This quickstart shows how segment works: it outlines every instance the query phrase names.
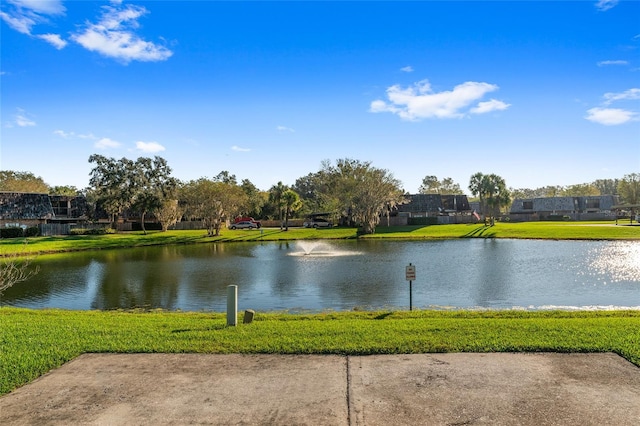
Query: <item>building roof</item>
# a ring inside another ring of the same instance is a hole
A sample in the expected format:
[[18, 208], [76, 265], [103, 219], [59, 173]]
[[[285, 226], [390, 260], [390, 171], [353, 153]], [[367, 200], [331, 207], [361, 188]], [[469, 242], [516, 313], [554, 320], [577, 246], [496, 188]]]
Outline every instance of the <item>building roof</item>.
[[8, 192], [0, 192], [0, 219], [7, 220], [25, 220], [48, 219], [54, 216], [53, 209], [48, 194], [44, 193], [30, 193]]
[[423, 213], [432, 213], [457, 212], [470, 211], [469, 203], [466, 195], [452, 195], [430, 194], [415, 194], [406, 196], [410, 202], [398, 206], [398, 212]]

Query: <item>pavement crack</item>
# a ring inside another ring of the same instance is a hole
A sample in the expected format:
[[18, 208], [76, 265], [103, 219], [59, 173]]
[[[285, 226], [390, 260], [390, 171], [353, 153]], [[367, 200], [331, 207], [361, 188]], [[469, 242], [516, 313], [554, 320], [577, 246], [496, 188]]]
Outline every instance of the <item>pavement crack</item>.
[[347, 414], [347, 424], [350, 426], [352, 425], [352, 417], [351, 413], [352, 409], [351, 398], [351, 382], [350, 363], [351, 361], [350, 356], [346, 355], [346, 392]]

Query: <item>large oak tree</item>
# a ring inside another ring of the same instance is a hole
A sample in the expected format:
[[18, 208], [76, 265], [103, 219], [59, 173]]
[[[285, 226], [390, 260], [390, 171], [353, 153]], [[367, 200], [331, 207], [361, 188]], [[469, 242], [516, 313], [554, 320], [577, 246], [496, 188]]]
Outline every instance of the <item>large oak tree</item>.
[[373, 167], [370, 162], [362, 162], [358, 160], [346, 159], [339, 159], [334, 166], [329, 161], [324, 161], [320, 176], [324, 182], [321, 186], [325, 200], [332, 198], [340, 210], [340, 215], [346, 218], [349, 223], [354, 223], [361, 227], [361, 232], [365, 234], [374, 233], [376, 225], [380, 222], [380, 218], [385, 215], [398, 204], [402, 203], [404, 198], [401, 183], [387, 170]]
[[220, 231], [223, 223], [227, 220], [232, 218], [244, 210], [247, 203], [247, 196], [240, 186], [232, 183], [201, 178], [187, 183], [181, 188], [180, 198], [184, 205], [185, 211], [185, 216], [192, 220], [202, 220], [207, 232], [208, 236], [216, 236], [220, 235]]

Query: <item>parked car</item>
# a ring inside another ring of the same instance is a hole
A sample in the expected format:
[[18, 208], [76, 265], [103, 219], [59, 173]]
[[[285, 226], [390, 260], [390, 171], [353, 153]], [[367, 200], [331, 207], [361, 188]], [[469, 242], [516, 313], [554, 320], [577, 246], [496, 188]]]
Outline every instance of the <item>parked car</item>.
[[256, 229], [260, 227], [257, 223], [250, 221], [239, 221], [241, 222], [233, 223], [230, 225], [230, 229], [234, 230], [237, 229]]
[[236, 224], [242, 222], [247, 222], [245, 221], [251, 222], [256, 225], [257, 229], [261, 227], [261, 223], [260, 221], [256, 221], [253, 217], [237, 217], [236, 219], [235, 217], [234, 224]]
[[332, 227], [333, 226], [332, 222], [329, 221], [323, 218], [308, 218], [303, 224], [304, 227], [309, 228]]

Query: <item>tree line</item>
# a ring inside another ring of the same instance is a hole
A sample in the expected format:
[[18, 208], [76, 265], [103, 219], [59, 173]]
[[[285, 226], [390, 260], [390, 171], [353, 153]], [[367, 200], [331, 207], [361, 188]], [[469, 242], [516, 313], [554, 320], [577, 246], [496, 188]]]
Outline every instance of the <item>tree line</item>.
[[157, 156], [153, 159], [142, 157], [134, 161], [124, 158], [119, 160], [93, 154], [88, 161], [94, 165], [90, 173], [89, 187], [86, 191], [86, 196], [91, 206], [106, 213], [112, 222], [118, 217], [131, 211], [140, 215], [144, 232], [144, 217], [152, 212], [164, 230], [182, 218], [202, 221], [210, 236], [218, 236], [225, 222], [240, 216], [279, 219], [283, 230], [288, 230], [288, 220], [296, 214], [305, 215], [320, 211], [326, 212], [344, 224], [360, 227], [362, 233], [373, 233], [381, 217], [388, 216], [395, 206], [405, 201], [401, 183], [389, 171], [373, 167], [370, 162], [341, 158], [334, 163], [324, 161], [320, 170], [296, 181], [295, 185], [289, 186], [279, 182], [266, 191], [261, 191], [247, 179], [238, 182], [236, 176], [224, 170], [212, 178], [204, 178], [183, 182], [171, 177], [171, 169], [163, 158]]
[[[360, 227], [362, 233], [373, 233], [380, 221], [388, 218], [397, 206], [408, 200], [400, 182], [387, 170], [374, 167], [370, 162], [351, 159], [325, 160], [318, 171], [299, 178], [290, 186], [279, 182], [266, 191], [259, 190], [248, 178], [240, 181], [226, 170], [211, 178], [204, 178], [183, 182], [173, 177], [167, 161], [159, 156], [153, 158], [141, 157], [134, 161], [126, 158], [118, 159], [92, 154], [88, 161], [93, 165], [88, 187], [81, 190], [71, 186], [50, 187], [42, 179], [28, 172], [0, 171], [0, 191], [48, 193], [52, 195], [85, 196], [90, 207], [90, 217], [97, 218], [102, 211], [112, 222], [122, 215], [133, 213], [139, 216], [143, 230], [146, 215], [153, 214], [164, 230], [182, 219], [202, 221], [209, 235], [218, 235], [225, 222], [239, 216], [279, 220], [283, 229], [288, 230], [287, 219], [323, 212], [332, 216], [333, 220], [345, 225]], [[620, 179], [602, 179], [589, 184], [523, 189], [508, 188], [504, 179], [496, 174], [475, 173], [470, 178], [468, 189], [480, 206], [479, 214], [492, 223], [504, 208], [515, 198], [598, 195], [603, 194], [619, 195], [624, 203], [637, 205], [640, 201], [640, 173], [629, 174]], [[461, 187], [449, 177], [441, 179], [428, 174], [422, 181], [419, 192], [425, 194], [463, 194]]]

